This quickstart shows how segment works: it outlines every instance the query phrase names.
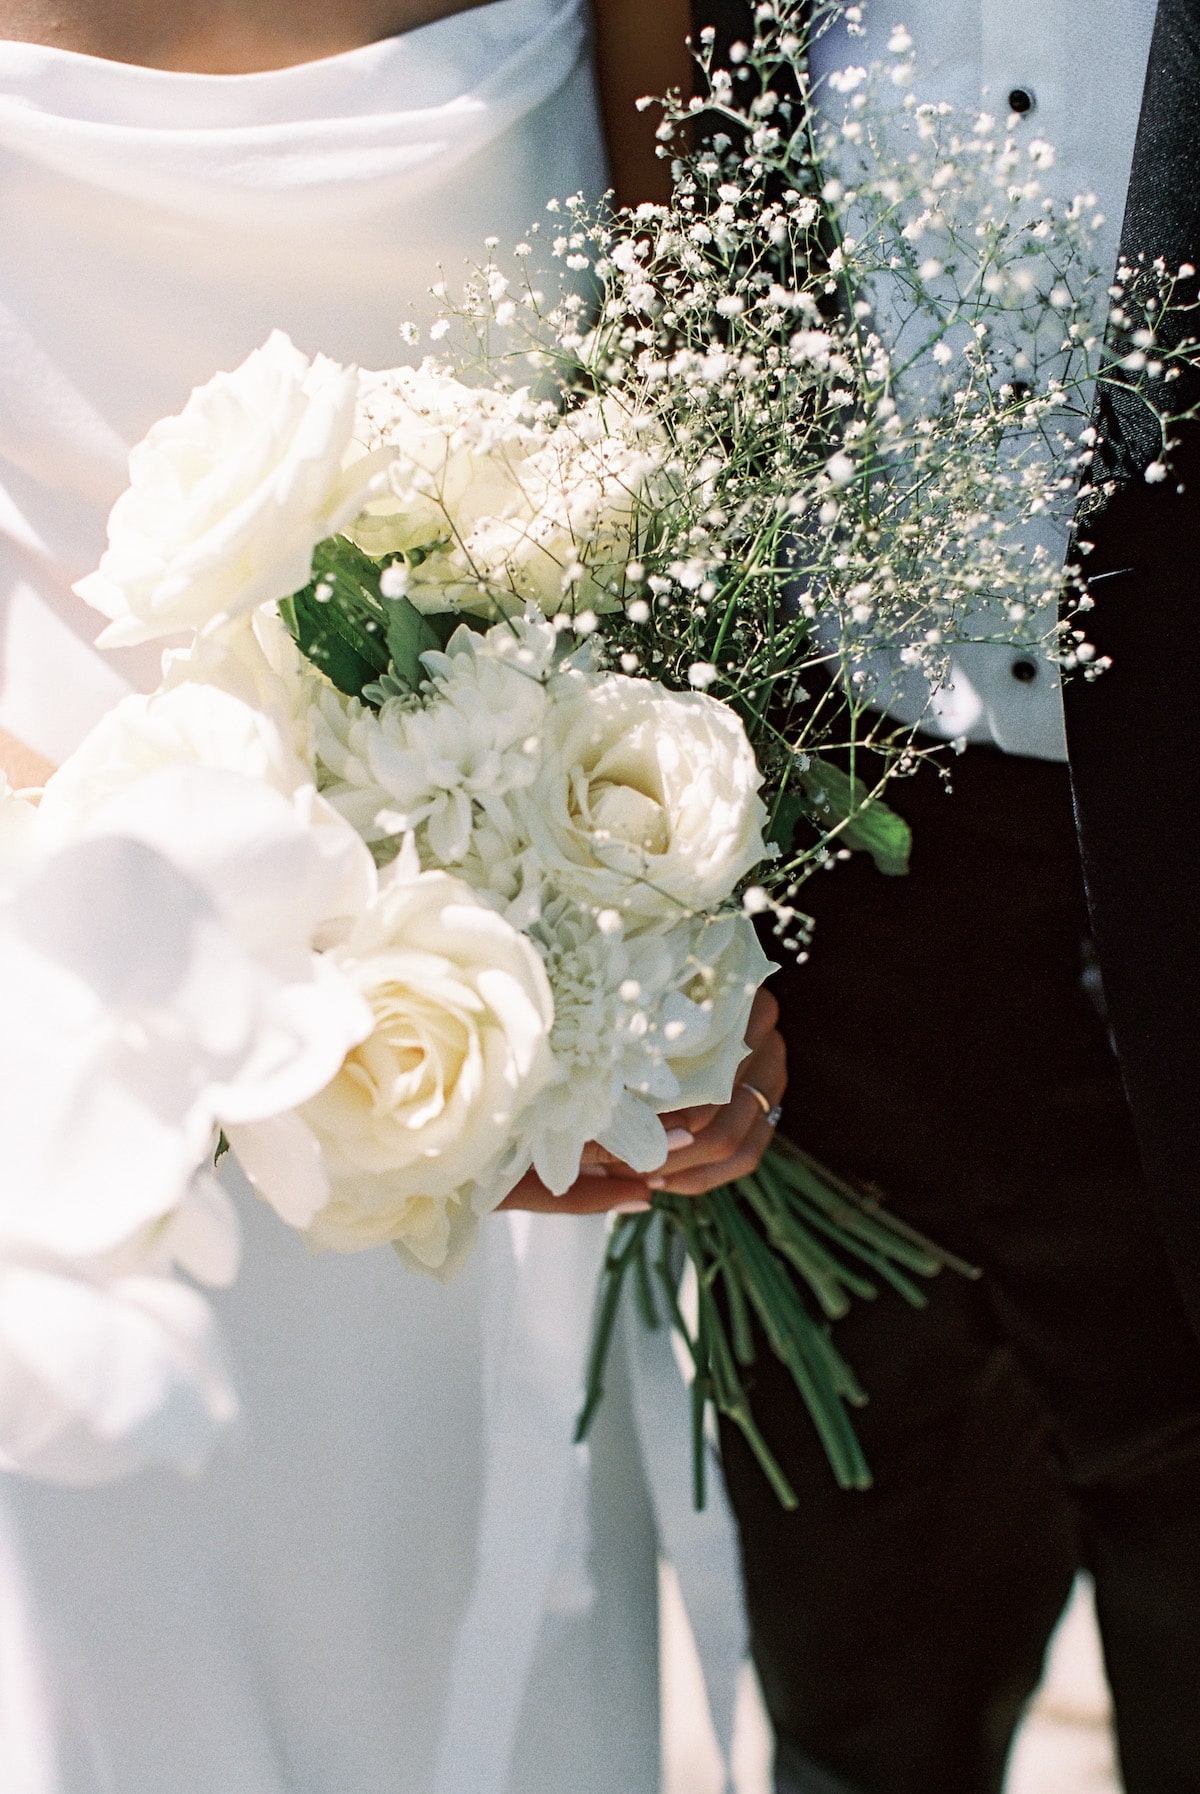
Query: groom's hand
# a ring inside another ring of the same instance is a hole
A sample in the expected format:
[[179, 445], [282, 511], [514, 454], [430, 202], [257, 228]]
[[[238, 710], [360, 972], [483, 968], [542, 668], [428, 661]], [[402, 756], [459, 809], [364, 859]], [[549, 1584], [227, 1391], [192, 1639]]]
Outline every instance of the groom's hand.
[[760, 1091], [771, 1107], [780, 1102], [786, 1085], [786, 1053], [777, 1025], [778, 1003], [765, 987], [756, 994], [746, 1034], [749, 1053], [738, 1069], [731, 1101], [723, 1106], [709, 1105], [662, 1116], [672, 1147], [665, 1165], [647, 1176], [640, 1176], [598, 1145], [585, 1147], [580, 1178], [563, 1196], [554, 1196], [531, 1171], [519, 1182], [500, 1207], [550, 1213], [586, 1214], [646, 1208], [655, 1189], [678, 1195], [697, 1195], [752, 1172], [769, 1144], [774, 1131], [754, 1090]]

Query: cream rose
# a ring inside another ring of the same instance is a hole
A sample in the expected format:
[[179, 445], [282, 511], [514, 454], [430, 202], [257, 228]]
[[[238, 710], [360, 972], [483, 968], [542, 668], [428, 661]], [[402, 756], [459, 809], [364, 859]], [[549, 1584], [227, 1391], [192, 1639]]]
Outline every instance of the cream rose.
[[479, 1214], [496, 1205], [507, 1186], [497, 1177], [520, 1118], [553, 1074], [548, 1045], [554, 1001], [536, 948], [460, 881], [442, 872], [418, 872], [411, 850], [383, 878], [378, 900], [332, 959], [372, 1012], [374, 1027], [323, 1091], [282, 1122], [227, 1130], [239, 1159], [264, 1196], [316, 1246], [347, 1252], [391, 1241], [409, 1266], [447, 1276], [457, 1269], [474, 1241]]
[[355, 425], [358, 373], [319, 356], [312, 363], [278, 330], [235, 371], [220, 374], [193, 392], [181, 414], [158, 421], [130, 456], [130, 484], [109, 517], [109, 543], [99, 568], [75, 587], [80, 596], [112, 620], [99, 639], [103, 646], [126, 645], [209, 625], [292, 593], [308, 583], [315, 544], [335, 533], [359, 511], [382, 464], [380, 456], [357, 458], [347, 467]]
[[[506, 611], [531, 603], [547, 615], [590, 610], [600, 613], [619, 609], [623, 599], [624, 569], [635, 554], [639, 530], [667, 498], [662, 438], [610, 400], [594, 400], [566, 416], [514, 470], [518, 489], [511, 503], [488, 514], [479, 506], [457, 552], [448, 558], [467, 573], [481, 578]], [[415, 604], [428, 603], [445, 571], [438, 556], [415, 570], [410, 593]], [[470, 609], [472, 593], [464, 587], [457, 600]]]
[[390, 456], [384, 490], [370, 500], [346, 532], [368, 553], [377, 556], [431, 546], [439, 541], [460, 539], [480, 517], [509, 509], [520, 497], [520, 465], [542, 437], [523, 418], [528, 398], [523, 392], [507, 395], [485, 388], [473, 388], [427, 365], [418, 369], [405, 368], [361, 375], [359, 439]]
[[632, 556], [643, 512], [660, 507], [666, 495], [662, 433], [610, 400], [591, 400], [561, 419], [529, 422], [527, 394], [474, 389], [428, 368], [364, 377], [362, 438], [392, 450], [387, 491], [372, 499], [348, 531], [370, 554], [427, 550], [410, 568], [407, 595], [420, 610], [458, 608], [483, 616], [518, 614], [530, 603], [550, 617], [565, 610], [612, 610], [620, 605], [623, 570]]
[[533, 847], [550, 883], [587, 904], [618, 909], [631, 924], [668, 922], [721, 905], [767, 851], [762, 833], [767, 811], [757, 794], [762, 778], [741, 722], [730, 708], [698, 692], [674, 693], [655, 683], [611, 674], [594, 683], [580, 682], [550, 707], [545, 724], [540, 774], [528, 791], [517, 794]]

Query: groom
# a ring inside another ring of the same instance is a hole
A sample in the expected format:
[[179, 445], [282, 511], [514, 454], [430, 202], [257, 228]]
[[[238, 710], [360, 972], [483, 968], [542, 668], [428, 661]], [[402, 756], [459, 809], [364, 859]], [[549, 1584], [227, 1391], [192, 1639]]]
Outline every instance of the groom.
[[[1103, 422], [1121, 457], [1123, 478], [1090, 532], [1091, 637], [1113, 668], [1094, 683], [1066, 683], [1064, 759], [1053, 668], [1015, 653], [991, 666], [974, 743], [953, 766], [953, 795], [923, 776], [897, 789], [916, 836], [910, 877], [885, 882], [864, 855], [805, 888], [818, 928], [811, 963], [775, 979], [789, 1051], [788, 1132], [834, 1167], [878, 1188], [896, 1210], [984, 1268], [980, 1284], [940, 1279], [923, 1314], [884, 1294], [840, 1323], [835, 1336], [872, 1396], [858, 1423], [876, 1485], [861, 1497], [837, 1492], [788, 1376], [764, 1349], [756, 1371], [755, 1410], [801, 1501], [785, 1515], [733, 1429], [722, 1437], [727, 1477], [740, 1525], [755, 1656], [778, 1738], [779, 1794], [999, 1794], [1011, 1735], [1078, 1567], [1093, 1574], [1127, 1794], [1200, 1794], [1200, 741], [1200, 422], [1180, 421], [1170, 481], [1142, 477], [1157, 449], [1117, 407]], [[1015, 132], [1066, 143], [1080, 189], [1121, 161], [1122, 256], [1200, 267], [1200, 0], [864, 0], [867, 43], [844, 59], [864, 62], [898, 25]], [[699, 0], [696, 17], [726, 43], [751, 31], [750, 11], [729, 0]], [[1200, 405], [1200, 379], [1188, 377], [1173, 392], [1178, 413]]]

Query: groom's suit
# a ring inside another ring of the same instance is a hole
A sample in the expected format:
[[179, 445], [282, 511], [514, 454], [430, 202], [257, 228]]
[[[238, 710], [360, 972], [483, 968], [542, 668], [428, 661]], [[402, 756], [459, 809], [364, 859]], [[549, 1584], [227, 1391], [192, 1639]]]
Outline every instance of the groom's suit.
[[[805, 888], [818, 927], [811, 963], [777, 979], [789, 1049], [788, 1131], [833, 1165], [879, 1187], [898, 1210], [984, 1266], [980, 1286], [942, 1278], [920, 1315], [886, 1295], [840, 1322], [836, 1337], [872, 1395], [859, 1426], [877, 1482], [863, 1497], [836, 1492], [788, 1378], [762, 1349], [753, 1401], [802, 1502], [797, 1515], [783, 1515], [736, 1434], [723, 1435], [727, 1479], [739, 1520], [755, 1654], [778, 1737], [780, 1794], [999, 1794], [1009, 1738], [1078, 1565], [1094, 1572], [1128, 1794], [1200, 1794], [1200, 752], [1196, 740], [1200, 594], [1200, 423], [1179, 422], [1172, 481], [1142, 478], [1157, 450], [1135, 405], [1116, 405], [1104, 417], [1122, 479], [1089, 535], [1086, 568], [1097, 605], [1088, 631], [1113, 668], [1095, 683], [1069, 682], [1065, 695], [1070, 767], [972, 747], [954, 767], [954, 797], [917, 778], [896, 799], [916, 831], [910, 878], [885, 882], [863, 858]], [[1200, 0], [1159, 0], [1122, 235], [1122, 255], [1200, 266]], [[748, 10], [725, 0], [698, 0], [697, 15], [726, 41], [749, 32]], [[1200, 403], [1200, 378], [1188, 377], [1172, 395], [1178, 412]]]
[[[1065, 694], [1075, 802], [1088, 894], [1112, 1024], [1150, 1186], [1162, 1210], [1172, 1257], [1192, 1313], [1200, 1326], [1200, 813], [1200, 755], [1191, 749], [1200, 703], [1196, 621], [1200, 595], [1200, 425], [1182, 423], [1174, 463], [1183, 492], [1138, 477], [1157, 452], [1135, 410], [1105, 422], [1126, 451], [1126, 479], [1096, 527], [1087, 569], [1097, 601], [1095, 640], [1114, 660], [1114, 675], [1092, 685], [1069, 683]], [[1195, 0], [1160, 0], [1122, 238], [1124, 255], [1200, 267], [1200, 4]], [[1191, 374], [1172, 397], [1178, 412], [1200, 403], [1200, 375]], [[1195, 313], [1186, 320], [1189, 333], [1200, 334]], [[1195, 303], [1197, 282], [1191, 280], [1186, 295]]]

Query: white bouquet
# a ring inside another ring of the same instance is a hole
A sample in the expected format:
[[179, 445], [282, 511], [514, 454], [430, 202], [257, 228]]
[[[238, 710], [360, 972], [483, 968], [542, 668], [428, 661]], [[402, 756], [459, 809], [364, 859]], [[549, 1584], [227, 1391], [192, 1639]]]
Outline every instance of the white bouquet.
[[[117, 706], [45, 786], [37, 826], [63, 852], [117, 811], [135, 826], [164, 767], [249, 783], [310, 840], [314, 860], [336, 870], [297, 944], [358, 1022], [331, 1028], [325, 1075], [256, 1105], [211, 1102], [207, 1118], [265, 1200], [315, 1247], [347, 1252], [390, 1242], [408, 1267], [447, 1278], [464, 1262], [485, 1216], [530, 1169], [556, 1195], [573, 1186], [589, 1141], [644, 1175], [667, 1161], [666, 1113], [730, 1100], [756, 991], [773, 968], [754, 927], [771, 858], [762, 774], [741, 716], [710, 692], [704, 666], [678, 687], [642, 675], [637, 654], [608, 650], [600, 618], [619, 615], [639, 558], [666, 533], [679, 488], [657, 423], [615, 399], [587, 399], [568, 410], [502, 387], [469, 387], [437, 365], [380, 373], [312, 366], [278, 333], [242, 367], [194, 392], [181, 418], [159, 422], [131, 458], [132, 487], [114, 509], [110, 550], [80, 591], [105, 609], [113, 639], [191, 634], [166, 655], [160, 689]], [[259, 877], [245, 841], [240, 896], [259, 891], [255, 920], [267, 944], [296, 901]], [[868, 1246], [927, 1270], [934, 1260], [871, 1222]], [[338, 534], [322, 534], [352, 489], [360, 505]], [[351, 422], [328, 399], [351, 383], [359, 396]], [[262, 428], [258, 409], [268, 403], [287, 428]], [[789, 1312], [799, 1300], [788, 1288], [767, 1298]], [[292, 591], [299, 542], [307, 581]]]
[[[646, 1174], [667, 1159], [666, 1112], [730, 1099], [754, 993], [771, 969], [752, 918], [802, 952], [811, 932], [795, 900], [810, 873], [860, 849], [890, 876], [906, 870], [909, 832], [881, 795], [935, 749], [886, 713], [897, 676], [928, 695], [945, 678], [951, 644], [977, 639], [1032, 643], [1086, 678], [1102, 670], [1081, 623], [1090, 603], [1080, 565], [1063, 577], [1031, 530], [1103, 490], [1106, 449], [1090, 419], [1095, 381], [1134, 388], [1166, 440], [1164, 394], [1190, 344], [1164, 346], [1180, 308], [1173, 274], [1121, 269], [1125, 330], [1139, 305], [1156, 320], [1113, 353], [1096, 330], [1085, 199], [1055, 207], [993, 119], [955, 120], [947, 107], [904, 110], [893, 146], [856, 70], [843, 126], [810, 134], [797, 7], [765, 4], [733, 77], [701, 54], [707, 96], [665, 105], [664, 154], [678, 147], [694, 110], [709, 128], [679, 161], [672, 204], [613, 219], [567, 201], [553, 253], [598, 283], [593, 305], [569, 283], [549, 308], [490, 264], [433, 335], [461, 334], [457, 361], [369, 373], [307, 358], [278, 332], [234, 372], [219, 375], [137, 447], [100, 568], [78, 590], [107, 615], [112, 643], [179, 636], [156, 694], [120, 705], [45, 788], [40, 823], [69, 843], [152, 768], [188, 762], [260, 782], [343, 871], [304, 947], [361, 1018], [319, 1084], [269, 1106], [213, 1114], [259, 1192], [316, 1246], [346, 1251], [390, 1241], [410, 1267], [447, 1277], [470, 1250], [480, 1221], [531, 1168], [554, 1193], [571, 1186], [589, 1140]], [[781, 1141], [752, 1178], [692, 1202], [657, 1192], [651, 1212], [615, 1224], [586, 1413], [593, 1412], [617, 1299], [632, 1268], [650, 1315], [655, 1281], [695, 1360], [696, 1439], [710, 1400], [742, 1427], [782, 1500], [795, 1499], [751, 1417], [744, 1379], [756, 1321], [801, 1388], [843, 1484], [870, 1480], [845, 1409], [859, 1394], [824, 1325], [881, 1276], [918, 1302], [910, 1277], [947, 1261]], [[906, 289], [909, 337], [899, 346], [872, 298], [882, 279]], [[689, 1330], [677, 1304], [672, 1244], [698, 1268], [698, 1320]], [[973, 198], [967, 225], [937, 198], [950, 181]], [[852, 185], [827, 175], [850, 144], [861, 162]], [[276, 901], [264, 894], [258, 923], [269, 939]]]
[[[348, 1251], [390, 1242], [411, 1267], [449, 1276], [472, 1247], [479, 1221], [531, 1167], [556, 1195], [577, 1180], [584, 1146], [595, 1140], [638, 1172], [651, 1173], [668, 1157], [663, 1112], [730, 1098], [754, 993], [771, 968], [737, 893], [767, 853], [760, 773], [741, 721], [702, 690], [673, 691], [605, 665], [586, 628], [562, 615], [564, 554], [575, 586], [611, 578], [629, 563], [656, 467], [641, 426], [585, 409], [564, 419], [527, 398], [467, 387], [433, 368], [353, 375], [360, 398], [354, 437], [337, 439], [347, 467], [373, 466], [364, 509], [316, 549], [316, 578], [291, 593], [282, 549], [272, 595], [245, 609], [217, 543], [241, 563], [243, 532], [214, 510], [214, 489], [236, 519], [253, 488], [258, 568], [272, 559], [262, 540], [276, 517], [290, 542], [320, 535], [324, 508], [309, 517], [271, 495], [273, 481], [321, 506], [349, 479], [329, 453], [328, 389], [348, 371], [315, 372], [278, 334], [241, 368], [193, 394], [183, 417], [158, 424], [132, 457], [134, 486], [113, 512], [113, 545], [82, 593], [102, 598], [114, 631], [195, 628], [192, 644], [168, 655], [162, 688], [118, 707], [46, 785], [40, 822], [67, 838], [152, 766], [187, 760], [253, 777], [304, 810], [313, 833], [355, 840], [368, 871], [324, 925], [322, 961], [364, 1003], [371, 1022], [320, 1090], [262, 1117], [221, 1116], [225, 1138], [260, 1193], [315, 1246]], [[289, 421], [285, 440], [257, 429], [265, 362], [277, 363], [271, 402]], [[172, 604], [148, 605], [141, 569], [171, 565]], [[297, 441], [325, 460], [320, 480], [295, 466]], [[201, 517], [204, 549], [184, 539], [180, 518]], [[243, 418], [255, 452], [230, 436], [229, 415]], [[169, 482], [171, 509], [151, 500]]]

